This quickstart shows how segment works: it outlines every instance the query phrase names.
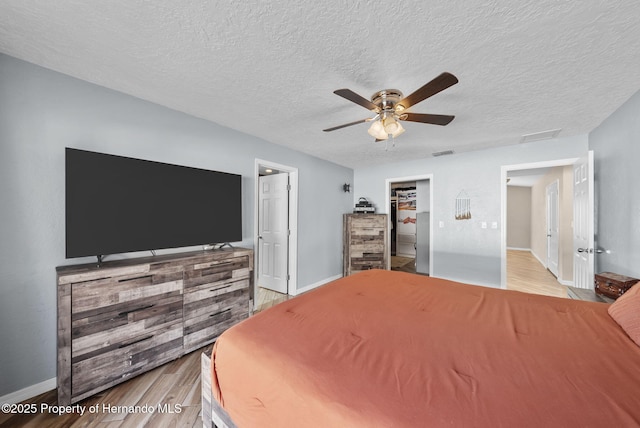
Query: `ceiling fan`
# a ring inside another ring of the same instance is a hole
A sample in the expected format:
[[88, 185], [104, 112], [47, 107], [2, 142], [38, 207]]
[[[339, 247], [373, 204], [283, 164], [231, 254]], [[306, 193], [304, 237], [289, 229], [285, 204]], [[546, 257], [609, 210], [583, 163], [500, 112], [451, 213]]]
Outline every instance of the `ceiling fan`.
[[458, 79], [452, 73], [444, 72], [409, 95], [403, 98], [402, 92], [395, 89], [387, 89], [379, 91], [372, 95], [371, 100], [368, 100], [349, 89], [338, 89], [333, 93], [368, 109], [375, 113], [374, 117], [364, 119], [325, 129], [322, 131], [327, 132], [366, 122], [373, 122], [368, 133], [379, 141], [385, 140], [391, 137], [396, 137], [405, 131], [399, 121], [417, 122], [444, 126], [451, 122], [455, 116], [447, 115], [426, 114], [406, 112], [412, 106], [458, 83]]

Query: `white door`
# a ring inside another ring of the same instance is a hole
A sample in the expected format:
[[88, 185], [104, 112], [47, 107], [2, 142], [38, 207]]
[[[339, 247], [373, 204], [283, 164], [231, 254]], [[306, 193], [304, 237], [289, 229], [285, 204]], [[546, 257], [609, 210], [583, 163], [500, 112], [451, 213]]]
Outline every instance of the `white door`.
[[547, 267], [552, 274], [558, 277], [559, 251], [559, 181], [555, 181], [546, 187], [547, 221]]
[[594, 285], [594, 187], [593, 152], [589, 151], [587, 157], [579, 159], [574, 165], [574, 235], [573, 239], [574, 259], [574, 286], [578, 288], [593, 289]]
[[259, 260], [258, 279], [258, 286], [266, 288], [282, 293], [287, 293], [288, 260], [288, 206], [289, 202], [288, 193], [288, 174], [282, 173], [273, 175], [259, 177], [259, 199], [258, 240], [259, 244], [258, 253]]

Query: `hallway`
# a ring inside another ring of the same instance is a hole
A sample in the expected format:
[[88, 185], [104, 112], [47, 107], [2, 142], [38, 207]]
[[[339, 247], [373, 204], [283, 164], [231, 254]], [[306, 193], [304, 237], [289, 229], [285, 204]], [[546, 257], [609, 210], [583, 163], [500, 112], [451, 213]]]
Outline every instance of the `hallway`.
[[567, 288], [559, 283], [555, 277], [546, 269], [541, 264], [529, 251], [513, 250], [507, 250], [507, 289], [521, 291], [536, 294], [567, 298]]

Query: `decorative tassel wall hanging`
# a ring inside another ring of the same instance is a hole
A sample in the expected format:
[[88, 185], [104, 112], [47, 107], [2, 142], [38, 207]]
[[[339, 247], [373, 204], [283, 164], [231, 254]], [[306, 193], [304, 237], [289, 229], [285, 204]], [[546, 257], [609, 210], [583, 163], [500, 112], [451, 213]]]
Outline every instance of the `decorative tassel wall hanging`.
[[470, 198], [463, 189], [457, 196], [455, 202], [455, 220], [464, 220], [471, 219], [470, 204]]

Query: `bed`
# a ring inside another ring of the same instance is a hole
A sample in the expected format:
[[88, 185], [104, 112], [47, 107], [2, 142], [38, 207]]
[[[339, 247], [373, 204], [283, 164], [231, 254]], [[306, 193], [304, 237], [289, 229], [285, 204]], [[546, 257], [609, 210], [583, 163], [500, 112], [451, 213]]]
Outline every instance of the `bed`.
[[[464, 284], [400, 272], [373, 270], [343, 278], [257, 314], [223, 333], [213, 347], [210, 365], [203, 364], [203, 384], [210, 394], [214, 420], [218, 426], [263, 427], [583, 427], [640, 426], [640, 338], [631, 339], [640, 325], [628, 315], [638, 313], [639, 286], [635, 286], [631, 309], [619, 299], [622, 316], [614, 320], [608, 304], [550, 297]], [[205, 426], [209, 424], [208, 409], [203, 409]]]

